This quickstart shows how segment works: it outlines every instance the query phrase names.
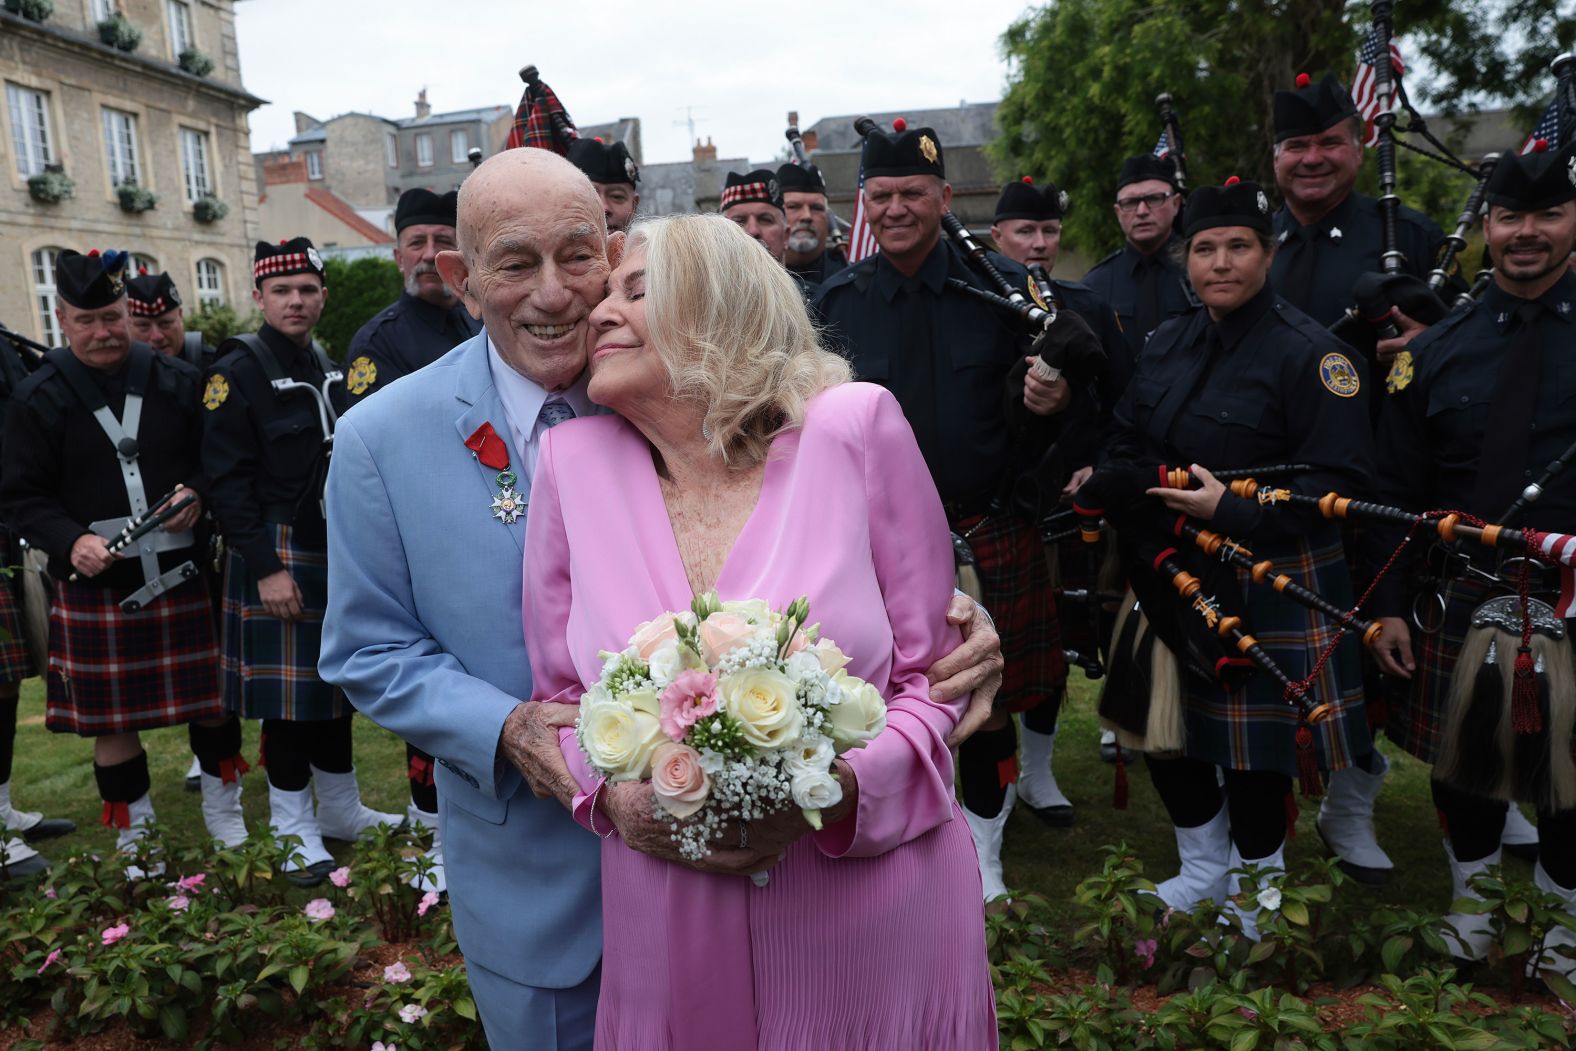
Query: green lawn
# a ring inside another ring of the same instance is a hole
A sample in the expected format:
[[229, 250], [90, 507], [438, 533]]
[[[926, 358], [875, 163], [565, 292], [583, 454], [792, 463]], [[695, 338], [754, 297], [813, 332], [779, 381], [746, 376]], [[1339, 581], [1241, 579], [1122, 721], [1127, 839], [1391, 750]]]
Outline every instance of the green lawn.
[[[1007, 885], [1039, 892], [1062, 910], [1078, 880], [1098, 869], [1101, 846], [1125, 840], [1145, 863], [1145, 872], [1157, 881], [1175, 872], [1177, 861], [1171, 829], [1141, 763], [1129, 764], [1130, 804], [1126, 812], [1112, 809], [1113, 767], [1099, 760], [1094, 705], [1098, 686], [1075, 673], [1070, 703], [1064, 709], [1055, 762], [1059, 784], [1076, 805], [1077, 824], [1069, 829], [1050, 829], [1021, 807], [1008, 824], [1004, 851]], [[13, 780], [13, 798], [21, 807], [75, 820], [80, 828], [74, 835], [42, 845], [48, 855], [63, 856], [78, 849], [112, 850], [113, 833], [98, 823], [100, 805], [92, 775], [90, 742], [76, 737], [52, 734], [44, 729], [42, 689], [38, 679], [24, 683]], [[1350, 882], [1347, 893], [1372, 895], [1374, 900], [1442, 913], [1449, 910], [1449, 881], [1435, 813], [1428, 796], [1427, 767], [1387, 746], [1393, 769], [1378, 807], [1379, 838], [1398, 866], [1389, 885], [1371, 890]], [[145, 733], [156, 811], [177, 846], [197, 842], [203, 834], [197, 794], [184, 791], [184, 774], [191, 759], [184, 728]], [[365, 801], [380, 810], [402, 813], [408, 802], [404, 749], [399, 739], [364, 719], [356, 719], [356, 759]], [[1303, 799], [1297, 834], [1288, 851], [1291, 866], [1324, 850], [1313, 824], [1318, 801]], [[247, 775], [244, 802], [249, 825], [267, 821], [266, 784], [260, 769]], [[246, 723], [244, 755], [256, 759], [257, 723]], [[1528, 865], [1507, 856], [1505, 863], [1510, 872], [1526, 879]]]

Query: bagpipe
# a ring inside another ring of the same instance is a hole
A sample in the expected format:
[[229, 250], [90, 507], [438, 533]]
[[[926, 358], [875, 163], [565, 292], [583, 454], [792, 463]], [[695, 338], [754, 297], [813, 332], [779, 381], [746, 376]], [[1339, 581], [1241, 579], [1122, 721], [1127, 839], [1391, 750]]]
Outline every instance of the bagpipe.
[[[196, 495], [192, 494], [175, 501], [180, 487], [167, 493], [142, 513], [130, 517], [118, 534], [107, 543], [106, 551], [112, 558], [116, 556], [145, 536], [174, 518], [196, 501]], [[80, 574], [74, 572], [68, 577], [69, 582], [78, 582]]]
[[570, 142], [580, 137], [576, 127], [555, 93], [540, 77], [537, 67], [533, 64], [520, 68], [518, 76], [526, 85], [504, 148], [533, 147], [547, 149], [566, 156]]
[[21, 362], [24, 369], [29, 372], [35, 370], [43, 361], [50, 348], [42, 344], [14, 332], [4, 325], [0, 323], [0, 340], [8, 343]]
[[[1320, 779], [1312, 728], [1333, 716], [1332, 702], [1315, 696], [1314, 683], [1348, 631], [1370, 641], [1378, 634], [1379, 626], [1330, 601], [1277, 568], [1272, 560], [1255, 557], [1246, 544], [1164, 509], [1147, 491], [1153, 488], [1192, 488], [1196, 480], [1188, 469], [1155, 464], [1115, 464], [1098, 469], [1079, 492], [1074, 505], [1085, 542], [1098, 542], [1106, 524], [1113, 526], [1130, 587], [1113, 630], [1107, 681], [1098, 706], [1102, 725], [1115, 730], [1123, 747], [1159, 754], [1180, 752], [1185, 742], [1183, 681], [1188, 678], [1228, 692], [1243, 689], [1252, 675], [1265, 676], [1275, 684], [1286, 710], [1273, 715], [1278, 720], [1294, 717], [1299, 779], [1305, 793], [1317, 793]], [[1249, 586], [1264, 587], [1340, 626], [1334, 638], [1307, 678], [1293, 678], [1259, 642], [1247, 621], [1245, 594]], [[1217, 479], [1239, 485], [1254, 478], [1307, 473], [1308, 464], [1287, 464], [1218, 472]]]
[[[1243, 479], [1232, 482], [1232, 491], [1265, 505], [1285, 504], [1315, 509], [1326, 519], [1359, 521], [1402, 530], [1402, 537], [1379, 576], [1383, 576], [1415, 537], [1429, 534], [1456, 551], [1470, 546], [1493, 552], [1499, 559], [1496, 573], [1472, 567], [1470, 576], [1491, 588], [1512, 592], [1490, 597], [1473, 608], [1451, 676], [1435, 776], [1465, 791], [1499, 800], [1529, 802], [1546, 811], [1576, 808], [1576, 766], [1571, 747], [1576, 724], [1576, 676], [1565, 618], [1576, 615], [1576, 536], [1481, 521], [1463, 511], [1439, 510], [1417, 513], [1389, 505], [1351, 499], [1332, 492], [1316, 497]], [[1514, 502], [1506, 520], [1536, 500], [1548, 482], [1576, 452], [1573, 446]], [[1559, 595], [1552, 603], [1533, 597], [1533, 575], [1545, 567], [1558, 570]], [[1497, 575], [1513, 566], [1512, 580]]]
[[1171, 161], [1175, 174], [1178, 191], [1185, 196], [1187, 189], [1187, 176], [1185, 154], [1179, 116], [1172, 94], [1163, 92], [1154, 99], [1162, 126], [1162, 135], [1167, 147], [1165, 157]]

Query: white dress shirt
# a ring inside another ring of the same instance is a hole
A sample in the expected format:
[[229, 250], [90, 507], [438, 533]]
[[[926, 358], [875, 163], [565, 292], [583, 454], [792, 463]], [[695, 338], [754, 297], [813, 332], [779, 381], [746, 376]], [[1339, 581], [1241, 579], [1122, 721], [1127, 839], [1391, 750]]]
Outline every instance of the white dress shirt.
[[563, 401], [572, 407], [577, 417], [592, 414], [597, 410], [586, 395], [588, 376], [583, 374], [570, 388], [552, 394], [508, 365], [488, 336], [488, 357], [492, 378], [504, 408], [511, 444], [515, 452], [511, 468], [518, 477], [517, 489], [523, 493], [529, 494], [539, 450], [541, 434], [548, 428], [540, 417], [543, 405], [550, 399]]

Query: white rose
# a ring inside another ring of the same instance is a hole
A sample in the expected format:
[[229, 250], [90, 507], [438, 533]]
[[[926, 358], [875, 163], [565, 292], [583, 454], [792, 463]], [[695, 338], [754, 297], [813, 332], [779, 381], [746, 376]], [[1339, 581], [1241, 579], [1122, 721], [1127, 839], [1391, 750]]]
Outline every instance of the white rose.
[[774, 670], [751, 668], [724, 677], [719, 684], [718, 693], [722, 708], [739, 723], [742, 737], [748, 743], [762, 750], [773, 750], [786, 747], [801, 735], [803, 727], [803, 714], [795, 694], [795, 686], [785, 675]]
[[816, 734], [811, 737], [801, 738], [796, 749], [789, 750], [784, 756], [783, 765], [784, 770], [792, 779], [808, 773], [824, 773], [829, 769], [836, 754], [834, 743], [830, 738], [820, 734]]
[[867, 682], [840, 672], [833, 678], [842, 691], [842, 701], [828, 709], [827, 722], [832, 737], [840, 752], [853, 747], [861, 746], [878, 735], [886, 726], [886, 704], [879, 692]]
[[723, 611], [736, 614], [755, 624], [770, 624], [771, 610], [764, 600], [756, 599], [723, 601], [720, 606]]
[[[640, 691], [621, 700], [587, 704], [583, 699], [577, 728], [583, 746], [593, 764], [612, 781], [638, 780], [649, 776], [650, 760], [656, 748], [669, 739], [662, 732], [657, 715], [655, 693]], [[651, 706], [637, 706], [631, 701], [648, 699]]]
[[649, 657], [649, 674], [658, 691], [664, 688], [685, 668], [684, 661], [677, 639], [670, 638], [658, 646]]
[[834, 674], [845, 667], [850, 660], [835, 643], [828, 639], [822, 638], [813, 646], [813, 651], [819, 660], [823, 669], [829, 674]]
[[793, 777], [791, 781], [791, 792], [794, 803], [804, 810], [821, 810], [834, 806], [841, 801], [843, 795], [840, 782], [828, 772], [807, 772]]
[[813, 651], [809, 650], [803, 650], [789, 657], [785, 663], [787, 675], [796, 682], [804, 683], [815, 681], [823, 672], [822, 665]]

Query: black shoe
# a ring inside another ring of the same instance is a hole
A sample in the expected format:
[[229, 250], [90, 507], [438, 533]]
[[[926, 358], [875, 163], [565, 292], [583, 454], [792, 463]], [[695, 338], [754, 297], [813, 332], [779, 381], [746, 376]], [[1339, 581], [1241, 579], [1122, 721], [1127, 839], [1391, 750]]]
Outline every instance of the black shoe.
[[1062, 805], [1039, 808], [1025, 805], [1031, 813], [1049, 826], [1059, 828], [1064, 828], [1073, 826], [1075, 822], [1074, 809], [1071, 805]]
[[185, 779], [185, 791], [193, 793], [200, 793], [201, 789], [201, 775], [196, 776], [190, 776]]
[[1328, 842], [1316, 820], [1315, 828], [1328, 853], [1336, 858], [1338, 868], [1349, 877], [1361, 884], [1374, 887], [1388, 885], [1392, 870], [1371, 868], [1357, 865], [1338, 856]]
[[21, 833], [23, 838], [27, 843], [32, 843], [69, 834], [77, 830], [75, 823], [67, 819], [52, 819], [44, 818]]
[[317, 887], [327, 880], [328, 875], [338, 867], [337, 862], [330, 860], [313, 863], [304, 869], [286, 872], [284, 877], [293, 885], [304, 888]]
[[50, 869], [51, 865], [48, 859], [39, 854], [7, 865], [0, 865], [0, 877], [8, 884], [22, 883], [34, 879]]
[[1539, 843], [1522, 843], [1512, 844], [1506, 843], [1501, 845], [1504, 851], [1529, 863], [1536, 863], [1539, 857]]

